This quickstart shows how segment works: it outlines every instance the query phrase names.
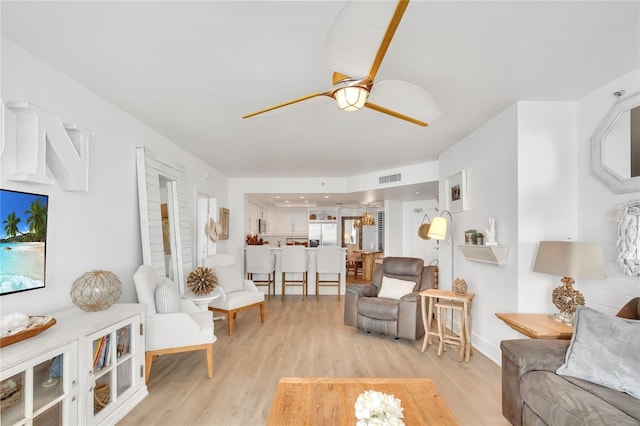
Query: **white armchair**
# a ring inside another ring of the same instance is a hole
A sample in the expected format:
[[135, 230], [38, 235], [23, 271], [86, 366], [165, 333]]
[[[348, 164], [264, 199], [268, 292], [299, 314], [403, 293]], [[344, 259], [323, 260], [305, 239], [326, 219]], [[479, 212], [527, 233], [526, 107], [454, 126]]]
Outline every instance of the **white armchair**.
[[233, 330], [233, 322], [238, 312], [252, 308], [259, 307], [261, 323], [264, 323], [264, 311], [265, 307], [264, 294], [258, 290], [253, 281], [242, 278], [242, 272], [239, 264], [235, 262], [233, 256], [223, 254], [205, 257], [203, 260], [203, 266], [212, 268], [216, 274], [217, 280], [217, 285], [216, 290], [220, 291], [221, 297], [216, 299], [208, 305], [210, 310], [226, 314], [228, 327], [228, 334], [232, 336]]
[[213, 377], [213, 344], [217, 339], [214, 333], [214, 325], [211, 311], [200, 311], [191, 300], [181, 299], [175, 285], [168, 279], [160, 285], [154, 269], [147, 265], [141, 265], [133, 276], [139, 302], [146, 305], [145, 356], [145, 381], [148, 381], [153, 360], [161, 355], [198, 350], [206, 351], [207, 370], [209, 379]]

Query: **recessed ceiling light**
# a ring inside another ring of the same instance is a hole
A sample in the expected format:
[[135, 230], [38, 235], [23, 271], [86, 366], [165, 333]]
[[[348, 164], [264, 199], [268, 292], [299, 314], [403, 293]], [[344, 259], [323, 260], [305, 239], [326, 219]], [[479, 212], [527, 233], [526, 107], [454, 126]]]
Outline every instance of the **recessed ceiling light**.
[[279, 196], [274, 197], [277, 199], [278, 199], [282, 198]]
[[300, 199], [304, 199], [305, 197], [304, 196], [300, 196]]
[[305, 203], [308, 203], [310, 201], [306, 200], [305, 199]]
[[289, 203], [289, 200], [286, 200], [285, 203]]
[[326, 199], [331, 198], [327, 195], [325, 195], [324, 198]]

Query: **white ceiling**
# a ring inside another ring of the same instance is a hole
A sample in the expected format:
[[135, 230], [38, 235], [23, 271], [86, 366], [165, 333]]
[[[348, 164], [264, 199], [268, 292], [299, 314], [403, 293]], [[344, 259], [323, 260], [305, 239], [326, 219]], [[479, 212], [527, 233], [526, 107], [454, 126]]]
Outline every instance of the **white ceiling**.
[[109, 2], [1, 1], [1, 33], [204, 160], [229, 177], [337, 177], [352, 176], [436, 160], [442, 151], [518, 100], [576, 100], [600, 86], [640, 66], [640, 2], [636, 1], [469, 1], [414, 1], [409, 5], [375, 80], [394, 79], [409, 81], [430, 91], [442, 109], [443, 117], [424, 128], [366, 109], [351, 113], [340, 112], [329, 98], [322, 97], [266, 115], [243, 120], [244, 114], [331, 87], [332, 70], [325, 49], [325, 36], [342, 2], [320, 1], [173, 1]]

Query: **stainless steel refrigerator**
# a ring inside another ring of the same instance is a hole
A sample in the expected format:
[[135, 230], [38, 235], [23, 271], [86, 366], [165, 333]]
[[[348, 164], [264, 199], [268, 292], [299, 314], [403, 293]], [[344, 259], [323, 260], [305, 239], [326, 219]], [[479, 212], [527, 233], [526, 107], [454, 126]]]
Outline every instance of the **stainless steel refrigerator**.
[[338, 246], [338, 230], [337, 223], [320, 223], [309, 223], [309, 233], [308, 237], [309, 241], [309, 247], [328, 246]]

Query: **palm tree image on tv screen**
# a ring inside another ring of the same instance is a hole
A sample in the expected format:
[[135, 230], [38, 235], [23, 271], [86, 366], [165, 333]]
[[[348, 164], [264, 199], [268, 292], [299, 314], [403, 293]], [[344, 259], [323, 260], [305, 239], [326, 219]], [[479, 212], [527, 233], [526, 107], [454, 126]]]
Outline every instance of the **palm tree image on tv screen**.
[[0, 190], [0, 218], [2, 222], [0, 229], [0, 295], [3, 295], [45, 287], [45, 271], [48, 200], [48, 196], [23, 192], [7, 190]]

